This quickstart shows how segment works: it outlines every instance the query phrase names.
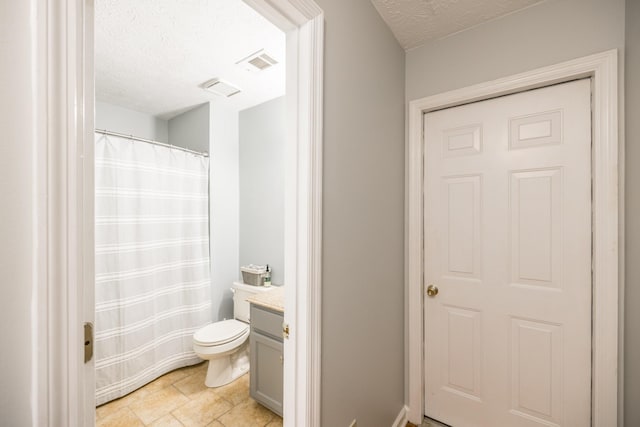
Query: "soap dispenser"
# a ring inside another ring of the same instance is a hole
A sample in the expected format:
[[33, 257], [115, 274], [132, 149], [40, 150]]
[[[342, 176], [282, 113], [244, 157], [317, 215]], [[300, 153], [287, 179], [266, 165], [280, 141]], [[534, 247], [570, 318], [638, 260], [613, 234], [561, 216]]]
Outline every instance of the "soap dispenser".
[[264, 277], [263, 284], [265, 286], [271, 286], [271, 269], [267, 263], [266, 268], [266, 273]]

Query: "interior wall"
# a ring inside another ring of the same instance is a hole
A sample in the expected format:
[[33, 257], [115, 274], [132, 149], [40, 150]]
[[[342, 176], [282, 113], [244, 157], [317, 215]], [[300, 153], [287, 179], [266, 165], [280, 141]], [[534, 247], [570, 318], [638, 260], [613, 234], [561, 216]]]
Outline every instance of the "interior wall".
[[626, 0], [625, 79], [625, 107], [626, 127], [625, 131], [626, 149], [626, 209], [625, 216], [626, 238], [625, 322], [625, 366], [624, 370], [625, 414], [625, 426], [640, 426], [640, 354], [640, 285], [640, 265], [637, 261], [640, 257], [640, 193], [637, 186], [640, 182], [640, 169], [636, 166], [640, 161], [640, 121], [636, 118], [640, 117], [640, 2], [636, 0]]
[[269, 264], [272, 269], [272, 285], [284, 285], [284, 155], [286, 126], [285, 119], [285, 98], [280, 97], [251, 108], [239, 112], [239, 138], [240, 212], [239, 227], [240, 232], [239, 255], [240, 265], [257, 264]]
[[[620, 101], [624, 96], [625, 0], [548, 0], [540, 4], [430, 43], [407, 52], [406, 71], [406, 97], [408, 101], [494, 79], [612, 49], [619, 49]], [[630, 213], [630, 209], [638, 216], [634, 207], [639, 202], [632, 197], [633, 187], [629, 184], [625, 204], [632, 204], [632, 208], [627, 208], [626, 227], [626, 238], [633, 245], [640, 234], [639, 225]], [[624, 368], [624, 382], [632, 384], [637, 388], [640, 357], [630, 358], [628, 348]], [[630, 303], [627, 294], [627, 321], [624, 326], [628, 340], [634, 328], [628, 313], [640, 309], [640, 302]], [[628, 416], [631, 411], [637, 411], [638, 394], [625, 395], [624, 404]], [[633, 262], [627, 262], [626, 289], [633, 287], [633, 277], [640, 278], [640, 270], [631, 271]], [[626, 155], [626, 165], [634, 165], [634, 159], [640, 157], [632, 148]], [[626, 259], [633, 260], [628, 253]]]
[[624, 0], [548, 0], [540, 4], [472, 28], [407, 52], [406, 73], [406, 100], [411, 100], [483, 82], [615, 48], [620, 49], [620, 69], [623, 63], [625, 8]]
[[95, 109], [95, 123], [96, 129], [107, 130], [161, 142], [168, 143], [169, 137], [168, 122], [148, 114], [115, 105], [102, 102], [96, 102]]
[[0, 218], [0, 272], [3, 284], [0, 288], [0, 333], [5, 347], [0, 353], [0, 418], [5, 425], [24, 426], [37, 425], [39, 421], [37, 405], [39, 383], [36, 379], [38, 374], [46, 376], [46, 372], [37, 372], [39, 350], [46, 349], [33, 341], [38, 330], [37, 316], [43, 314], [36, 311], [38, 306], [37, 284], [45, 279], [37, 277], [35, 270], [38, 261], [37, 216], [38, 202], [46, 190], [38, 186], [36, 166], [37, 153], [39, 149], [38, 118], [40, 111], [35, 99], [42, 95], [38, 93], [36, 38], [34, 11], [38, 11], [37, 1], [32, 0], [17, 2], [0, 2], [0, 127], [3, 133], [3, 140], [0, 158], [0, 192], [2, 199]]
[[211, 102], [210, 109], [210, 121], [211, 125], [210, 140], [210, 226], [212, 299], [213, 321], [233, 318], [233, 303], [230, 288], [233, 282], [239, 278], [239, 159], [238, 112], [225, 105], [223, 99], [218, 102]]
[[168, 121], [168, 142], [173, 145], [189, 149], [198, 152], [209, 152], [210, 136], [210, 103], [207, 102], [191, 109], [179, 115], [174, 117]]
[[369, 0], [315, 0], [325, 13], [324, 95], [323, 212], [321, 423], [327, 426], [348, 426], [355, 418], [361, 426], [389, 427], [403, 407], [404, 359], [403, 342], [404, 316], [404, 125], [404, 75], [405, 54]]

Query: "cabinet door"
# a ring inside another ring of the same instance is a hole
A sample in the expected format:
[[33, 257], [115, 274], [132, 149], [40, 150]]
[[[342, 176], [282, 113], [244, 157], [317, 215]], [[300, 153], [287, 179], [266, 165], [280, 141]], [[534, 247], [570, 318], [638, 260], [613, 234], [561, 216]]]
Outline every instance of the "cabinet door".
[[259, 307], [252, 304], [251, 307], [251, 325], [252, 331], [260, 334], [269, 336], [277, 340], [282, 341], [283, 322], [284, 320], [283, 313], [279, 313], [263, 307]]
[[250, 383], [251, 397], [278, 414], [282, 416], [283, 384], [283, 344], [275, 340], [257, 333], [251, 334], [250, 347], [251, 366]]

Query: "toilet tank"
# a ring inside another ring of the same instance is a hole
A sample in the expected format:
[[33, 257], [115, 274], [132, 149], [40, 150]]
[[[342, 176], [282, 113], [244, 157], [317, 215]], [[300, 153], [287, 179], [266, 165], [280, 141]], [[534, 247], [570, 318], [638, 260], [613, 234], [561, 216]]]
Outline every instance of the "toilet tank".
[[250, 304], [246, 300], [253, 295], [258, 293], [267, 291], [272, 289], [272, 287], [256, 286], [246, 284], [238, 282], [233, 282], [232, 287], [234, 306], [234, 318], [241, 321], [248, 323], [250, 322]]

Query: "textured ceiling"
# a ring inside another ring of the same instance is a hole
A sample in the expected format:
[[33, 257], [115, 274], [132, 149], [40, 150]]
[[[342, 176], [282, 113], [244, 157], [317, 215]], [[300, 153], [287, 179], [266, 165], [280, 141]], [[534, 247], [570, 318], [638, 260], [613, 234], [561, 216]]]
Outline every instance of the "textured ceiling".
[[443, 37], [515, 11], [540, 3], [545, 0], [372, 0], [372, 2], [399, 42], [404, 49], [409, 49], [420, 46], [430, 40]]
[[[217, 98], [238, 111], [285, 94], [285, 34], [240, 0], [95, 0], [95, 39], [96, 99], [168, 119], [193, 106]], [[279, 63], [261, 72], [250, 72], [235, 63], [262, 48]], [[241, 93], [229, 98], [221, 98], [200, 88], [203, 83], [215, 77], [223, 79], [242, 89]]]

